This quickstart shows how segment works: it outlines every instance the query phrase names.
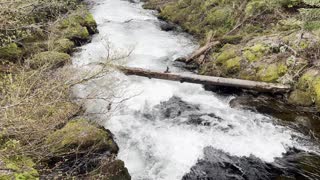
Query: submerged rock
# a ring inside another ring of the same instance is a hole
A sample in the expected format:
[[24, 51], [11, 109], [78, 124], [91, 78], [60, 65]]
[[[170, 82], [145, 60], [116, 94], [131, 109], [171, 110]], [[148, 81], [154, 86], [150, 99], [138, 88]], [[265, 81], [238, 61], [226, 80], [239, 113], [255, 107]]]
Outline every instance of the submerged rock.
[[162, 102], [158, 105], [156, 106], [154, 111], [159, 111], [156, 113], [158, 113], [164, 118], [174, 118], [179, 116], [185, 112], [196, 111], [200, 110], [199, 109], [199, 105], [196, 105], [188, 103], [184, 101], [179, 97], [175, 96], [172, 96], [168, 101]]

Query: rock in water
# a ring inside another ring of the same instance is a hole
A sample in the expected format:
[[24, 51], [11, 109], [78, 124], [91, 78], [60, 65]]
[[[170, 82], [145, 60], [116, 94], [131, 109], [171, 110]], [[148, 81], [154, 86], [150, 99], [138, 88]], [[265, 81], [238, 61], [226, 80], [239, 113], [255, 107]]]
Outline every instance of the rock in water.
[[206, 147], [204, 150], [204, 158], [198, 161], [196, 165], [191, 168], [190, 172], [183, 177], [183, 180], [231, 180], [256, 180], [293, 179], [305, 180], [312, 179], [319, 179], [320, 177], [319, 161], [319, 156], [294, 149], [290, 149], [288, 153], [284, 154], [284, 158], [278, 158], [272, 163], [265, 162], [254, 156], [246, 157], [240, 157], [234, 156], [212, 147]]

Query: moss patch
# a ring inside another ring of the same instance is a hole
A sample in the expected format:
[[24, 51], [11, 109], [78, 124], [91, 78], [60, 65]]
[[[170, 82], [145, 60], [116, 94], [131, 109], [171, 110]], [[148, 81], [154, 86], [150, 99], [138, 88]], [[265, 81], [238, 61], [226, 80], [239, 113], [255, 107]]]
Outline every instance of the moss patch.
[[288, 100], [289, 102], [289, 103], [297, 105], [305, 106], [309, 106], [313, 104], [312, 98], [310, 94], [310, 93], [300, 90], [296, 90], [292, 92], [291, 93]]
[[16, 43], [12, 43], [8, 45], [3, 47], [0, 47], [0, 59], [16, 60], [17, 58], [21, 57], [22, 53], [22, 50], [18, 47]]
[[75, 152], [87, 151], [96, 152], [109, 151], [112, 153], [118, 153], [118, 148], [114, 141], [113, 142], [112, 136], [109, 132], [90, 123], [84, 119], [80, 119], [78, 120], [74, 120], [70, 122], [62, 129], [57, 131], [52, 134], [47, 138], [46, 142], [50, 148], [51, 153], [58, 155], [66, 153]]
[[262, 66], [258, 72], [259, 81], [260, 80], [266, 82], [278, 82], [276, 81], [286, 73], [288, 69], [286, 65], [282, 64], [272, 64], [270, 65]]
[[30, 61], [30, 63], [31, 67], [36, 68], [38, 68], [42, 66], [47, 65], [54, 67], [57, 67], [62, 65], [71, 60], [71, 56], [65, 53], [61, 53], [54, 51], [45, 51], [47, 52], [42, 52], [35, 55]]
[[225, 64], [224, 63], [224, 67], [226, 68], [227, 73], [232, 74], [236, 73], [240, 71], [240, 63], [241, 59], [240, 57], [237, 57], [227, 60]]
[[231, 46], [227, 44], [228, 45], [225, 45], [221, 50], [223, 51], [216, 57], [216, 61], [215, 61], [217, 65], [221, 65], [225, 63], [228, 60], [236, 57], [237, 56], [237, 52], [236, 51], [233, 47], [234, 46]]
[[74, 42], [73, 42], [68, 39], [64, 38], [65, 39], [59, 39], [55, 41], [53, 45], [54, 51], [66, 53], [70, 53], [74, 47], [75, 46]]

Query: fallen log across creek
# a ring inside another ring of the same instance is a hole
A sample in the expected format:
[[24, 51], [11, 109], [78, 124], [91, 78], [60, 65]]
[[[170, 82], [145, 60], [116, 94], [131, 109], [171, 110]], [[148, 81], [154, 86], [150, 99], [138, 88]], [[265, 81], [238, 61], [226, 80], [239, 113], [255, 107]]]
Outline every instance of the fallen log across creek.
[[121, 66], [116, 67], [126, 75], [132, 75], [141, 76], [149, 78], [161, 79], [165, 80], [178, 81], [182, 83], [185, 82], [206, 85], [212, 85], [217, 86], [232, 87], [244, 89], [254, 90], [260, 92], [283, 93], [289, 92], [292, 86], [275, 83], [270, 83], [254, 81], [237, 79], [217, 77], [211, 76], [206, 76], [193, 74], [164, 72], [149, 70], [140, 68], [136, 68]]

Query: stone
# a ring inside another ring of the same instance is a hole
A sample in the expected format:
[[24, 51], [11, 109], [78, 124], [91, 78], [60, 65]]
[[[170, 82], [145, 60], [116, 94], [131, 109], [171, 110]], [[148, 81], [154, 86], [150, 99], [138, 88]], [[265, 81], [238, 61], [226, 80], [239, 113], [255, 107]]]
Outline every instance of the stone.
[[62, 155], [66, 153], [77, 152], [81, 153], [82, 152], [86, 152], [90, 151], [91, 153], [98, 152], [103, 152], [107, 151], [111, 153], [117, 153], [119, 149], [113, 139], [111, 132], [91, 123], [85, 119], [80, 119], [76, 120], [73, 120], [68, 123], [61, 129], [56, 131], [52, 134], [48, 136], [46, 140], [46, 144], [50, 147], [50, 152], [54, 155]]
[[46, 52], [42, 52], [35, 55], [34, 56], [30, 61], [30, 66], [33, 68], [39, 68], [46, 65], [53, 67], [58, 67], [63, 65], [70, 61], [71, 59], [70, 55], [66, 54], [67, 53], [62, 53], [54, 51], [44, 51]]

